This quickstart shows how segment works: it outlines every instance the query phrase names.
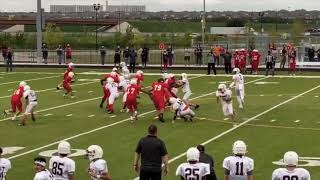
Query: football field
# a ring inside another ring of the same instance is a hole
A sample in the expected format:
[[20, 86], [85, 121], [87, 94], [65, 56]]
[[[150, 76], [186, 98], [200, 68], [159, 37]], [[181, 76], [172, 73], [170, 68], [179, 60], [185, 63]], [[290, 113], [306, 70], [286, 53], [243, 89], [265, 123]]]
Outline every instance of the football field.
[[[201, 105], [199, 109], [195, 110], [196, 116], [193, 123], [179, 120], [174, 124], [170, 123], [174, 114], [167, 109], [165, 116], [165, 124], [157, 121], [153, 103], [147, 95], [143, 94], [139, 100], [139, 115], [137, 123], [130, 123], [129, 114], [119, 112], [122, 105], [122, 95], [115, 103], [116, 113], [107, 115], [106, 109], [99, 108], [103, 92], [100, 84], [101, 70], [75, 69], [77, 81], [72, 85], [75, 92], [76, 98], [72, 99], [63, 97], [63, 91], [55, 88], [62, 78], [63, 69], [20, 69], [19, 72], [9, 74], [0, 72], [0, 110], [9, 109], [11, 94], [18, 85], [20, 81], [24, 80], [37, 92], [38, 103], [36, 116], [37, 120], [34, 124], [29, 118], [26, 128], [18, 126], [19, 121], [11, 121], [10, 117], [0, 117], [0, 147], [5, 147], [7, 153], [5, 157], [11, 160], [12, 168], [8, 174], [8, 180], [23, 180], [32, 179], [34, 175], [33, 158], [39, 155], [46, 156], [48, 161], [50, 155], [54, 154], [58, 144], [62, 140], [70, 141], [73, 151], [72, 157], [76, 162], [76, 179], [82, 180], [90, 179], [87, 173], [88, 160], [84, 158], [84, 149], [93, 144], [100, 145], [104, 151], [104, 159], [106, 159], [111, 177], [115, 180], [134, 180], [137, 176], [133, 168], [133, 159], [136, 145], [140, 138], [146, 135], [148, 126], [155, 123], [158, 127], [158, 135], [166, 144], [170, 160], [170, 173], [162, 179], [169, 180], [180, 179], [174, 175], [178, 164], [186, 161], [185, 152], [188, 148], [200, 144], [205, 144], [207, 153], [214, 155], [216, 172], [219, 179], [223, 178], [222, 160], [230, 155], [233, 142], [237, 140], [244, 140], [248, 146], [248, 156], [255, 160], [254, 179], [262, 180], [271, 179], [272, 171], [279, 166], [284, 153], [290, 150], [297, 152], [301, 158], [300, 165], [309, 170], [313, 179], [320, 177], [320, 149], [317, 144], [320, 138], [320, 73], [311, 73], [306, 76], [300, 75], [296, 77], [282, 76], [269, 77], [259, 76], [245, 76], [245, 109], [240, 110], [234, 96], [233, 105], [237, 114], [236, 118], [240, 125], [235, 127], [223, 116], [221, 104], [216, 102], [215, 92], [220, 82], [231, 84], [231, 76], [209, 76], [201, 75], [199, 71], [188, 71], [192, 93], [191, 100]], [[144, 87], [148, 87], [159, 78], [160, 74], [146, 71]], [[181, 71], [176, 71], [176, 76], [180, 76]], [[180, 98], [182, 93], [179, 88]], [[110, 69], [103, 72], [108, 73]]]

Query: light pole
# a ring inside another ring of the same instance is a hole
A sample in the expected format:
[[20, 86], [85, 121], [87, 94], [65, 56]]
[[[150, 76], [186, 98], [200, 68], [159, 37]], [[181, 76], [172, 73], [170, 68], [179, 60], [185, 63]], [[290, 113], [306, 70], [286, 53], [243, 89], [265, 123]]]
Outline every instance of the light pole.
[[207, 1], [203, 0], [203, 11], [201, 23], [202, 25], [202, 48], [204, 47], [205, 41], [205, 35], [206, 21], [206, 2]]
[[261, 33], [262, 35], [263, 31], [262, 19], [264, 15], [264, 12], [259, 12], [260, 20], [260, 26]]
[[96, 50], [98, 50], [98, 39], [97, 41], [98, 37], [97, 39], [98, 29], [98, 25], [97, 27], [98, 21], [97, 23], [98, 17], [98, 12], [100, 8], [100, 4], [93, 4], [93, 6], [95, 13], [96, 27], [96, 34], [95, 32], [96, 40]]

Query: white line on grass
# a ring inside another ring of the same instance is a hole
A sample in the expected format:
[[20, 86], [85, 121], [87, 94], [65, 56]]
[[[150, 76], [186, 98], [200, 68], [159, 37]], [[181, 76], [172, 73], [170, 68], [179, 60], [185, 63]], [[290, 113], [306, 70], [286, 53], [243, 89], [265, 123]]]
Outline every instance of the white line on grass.
[[293, 122], [298, 123], [301, 122], [299, 121], [301, 120], [297, 120]]
[[46, 117], [54, 115], [52, 114], [45, 114], [44, 116]]
[[94, 114], [90, 115], [89, 114], [88, 118], [91, 118], [95, 116]]
[[[22, 153], [9, 157], [9, 159], [13, 159], [29, 154], [46, 148], [57, 144], [61, 142], [62, 141], [66, 141], [74, 139], [82, 136], [96, 132], [101, 130], [107, 128], [120, 124], [121, 124], [125, 122], [130, 121], [130, 118], [128, 118], [111, 124], [94, 129], [83, 133], [78, 134], [74, 136], [51, 143], [34, 149], [30, 150], [26, 152]], [[189, 100], [194, 100], [206, 96], [214, 94], [215, 93], [209, 93], [191, 99]], [[140, 114], [139, 117], [155, 112], [155, 110], [151, 110], [153, 111], [150, 111]], [[246, 84], [252, 83], [263, 79], [265, 79], [268, 77], [263, 77], [265, 78], [262, 78], [247, 82]], [[101, 98], [102, 97], [97, 97], [99, 98], [94, 98], [82, 101], [82, 102], [86, 102]], [[68, 105], [72, 104], [76, 104], [81, 103], [80, 101], [75, 103], [71, 103]], [[49, 109], [51, 108], [46, 109], [47, 112], [47, 110], [55, 109], [58, 107], [52, 107], [54, 108]], [[62, 105], [62, 107], [68, 106], [66, 105]], [[45, 111], [45, 110], [41, 110], [41, 112], [44, 111]], [[2, 120], [0, 120], [0, 121], [4, 121]], [[12, 118], [7, 118], [10, 119]], [[38, 112], [40, 112], [39, 110]]]
[[48, 76], [50, 77], [37, 78], [33, 79], [29, 79], [17, 81], [6, 82], [4, 83], [0, 83], [0, 85], [5, 85], [9, 84], [18, 83], [22, 81], [24, 81], [28, 82], [38, 80], [49, 79], [59, 77], [61, 76]]
[[65, 116], [70, 117], [74, 115], [72, 114], [69, 114]]

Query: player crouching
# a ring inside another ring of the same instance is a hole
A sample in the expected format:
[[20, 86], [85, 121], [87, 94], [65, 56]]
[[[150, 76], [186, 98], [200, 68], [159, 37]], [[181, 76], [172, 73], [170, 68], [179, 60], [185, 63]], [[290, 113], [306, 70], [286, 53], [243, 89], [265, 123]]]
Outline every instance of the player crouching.
[[171, 105], [171, 109], [175, 114], [172, 123], [175, 123], [176, 118], [179, 117], [183, 118], [186, 122], [188, 120], [192, 122], [193, 122], [192, 118], [196, 115], [195, 114], [189, 107], [185, 102], [178, 98], [171, 97], [169, 101], [169, 102], [172, 106]]
[[[218, 90], [216, 92], [217, 102], [218, 104], [220, 99], [221, 99], [223, 112], [225, 116], [229, 118], [235, 123], [235, 113], [233, 110], [232, 99], [232, 92], [231, 90], [227, 88], [225, 84], [221, 84], [218, 86]], [[237, 124], [234, 124], [234, 125], [235, 126]]]
[[37, 98], [35, 91], [30, 88], [28, 85], [24, 87], [24, 92], [23, 96], [26, 100], [26, 108], [25, 113], [23, 117], [22, 121], [20, 125], [25, 126], [28, 115], [31, 115], [32, 121], [35, 122], [34, 112], [34, 108], [38, 105]]
[[92, 180], [111, 180], [111, 178], [109, 175], [108, 170], [107, 163], [103, 158], [102, 160], [103, 155], [103, 151], [101, 147], [97, 145], [92, 145], [87, 148], [87, 156], [90, 162], [89, 168], [88, 169], [88, 173]]
[[74, 73], [73, 72], [69, 72], [67, 77], [65, 78], [63, 82], [63, 86], [66, 92], [65, 93], [63, 96], [65, 97], [69, 95], [67, 94], [70, 94], [71, 98], [74, 98], [73, 94], [73, 90], [71, 86], [71, 83], [74, 76]]
[[206, 179], [206, 176], [210, 174], [210, 169], [209, 164], [201, 163], [199, 162], [200, 154], [199, 150], [197, 148], [193, 147], [191, 148], [189, 148], [186, 154], [188, 162], [180, 164], [177, 169], [176, 172], [176, 176], [180, 176], [181, 180], [186, 180], [197, 179], [202, 180]]
[[297, 153], [292, 151], [291, 151], [284, 153], [284, 158], [283, 158], [286, 168], [279, 168], [274, 171], [272, 175], [272, 180], [282, 180], [287, 179], [294, 180], [292, 179], [303, 180], [311, 180], [310, 174], [306, 169], [302, 168], [297, 168], [299, 158]]

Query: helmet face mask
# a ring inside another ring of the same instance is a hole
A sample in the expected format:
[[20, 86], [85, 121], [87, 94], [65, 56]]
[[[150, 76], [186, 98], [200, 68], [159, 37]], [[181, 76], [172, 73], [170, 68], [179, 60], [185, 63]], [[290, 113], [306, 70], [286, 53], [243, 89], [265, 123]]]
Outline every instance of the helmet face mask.
[[101, 159], [103, 155], [103, 151], [101, 147], [97, 145], [92, 145], [88, 147], [87, 150], [87, 155], [86, 155], [90, 161], [92, 161], [96, 159]]
[[220, 84], [218, 87], [218, 91], [224, 93], [226, 89], [226, 85], [224, 84]]
[[26, 85], [25, 87], [24, 85], [24, 91], [29, 91], [31, 89], [30, 86]]
[[239, 74], [240, 73], [240, 69], [238, 68], [234, 68], [233, 71], [235, 74]]
[[27, 85], [28, 84], [24, 81], [21, 81], [19, 84], [20, 87], [23, 87]]

